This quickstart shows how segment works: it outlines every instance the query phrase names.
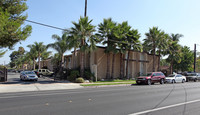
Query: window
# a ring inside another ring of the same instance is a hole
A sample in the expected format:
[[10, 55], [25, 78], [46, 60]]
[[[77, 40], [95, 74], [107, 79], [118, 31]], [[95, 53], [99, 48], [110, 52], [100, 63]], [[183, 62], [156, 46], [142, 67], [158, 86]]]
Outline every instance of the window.
[[181, 77], [183, 76], [179, 74], [175, 77]]
[[42, 72], [45, 72], [45, 70], [42, 70]]
[[161, 73], [157, 73], [157, 76], [161, 76]]

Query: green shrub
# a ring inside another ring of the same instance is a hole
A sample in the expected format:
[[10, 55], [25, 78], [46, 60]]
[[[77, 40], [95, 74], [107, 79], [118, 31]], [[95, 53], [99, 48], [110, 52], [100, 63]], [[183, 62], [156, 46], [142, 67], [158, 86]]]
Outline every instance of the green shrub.
[[75, 70], [72, 70], [70, 73], [69, 77], [68, 75], [68, 80], [73, 82], [73, 81], [77, 80], [76, 79], [79, 75], [79, 71]]
[[76, 80], [76, 83], [84, 83], [84, 79], [81, 77], [77, 78], [76, 78], [75, 82]]
[[93, 73], [90, 73], [92, 72], [88, 69], [86, 70], [85, 71], [85, 78], [88, 80], [93, 80], [94, 82], [94, 78], [95, 78]]

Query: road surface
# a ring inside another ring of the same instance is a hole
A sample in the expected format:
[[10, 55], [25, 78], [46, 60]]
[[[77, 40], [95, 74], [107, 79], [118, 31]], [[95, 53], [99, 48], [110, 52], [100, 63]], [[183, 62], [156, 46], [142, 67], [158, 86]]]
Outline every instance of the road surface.
[[3, 115], [81, 115], [135, 115], [139, 114], [150, 115], [200, 115], [200, 82], [188, 82], [190, 83], [166, 84], [163, 85], [157, 84], [149, 86], [145, 85], [139, 85], [114, 87], [94, 88], [85, 88], [69, 90], [43, 91], [32, 92], [10, 93], [0, 93], [0, 114]]

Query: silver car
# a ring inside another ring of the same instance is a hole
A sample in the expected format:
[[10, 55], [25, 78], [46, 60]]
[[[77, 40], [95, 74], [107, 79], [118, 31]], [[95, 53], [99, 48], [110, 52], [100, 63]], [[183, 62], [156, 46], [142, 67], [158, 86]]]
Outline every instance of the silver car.
[[169, 75], [168, 78], [167, 76], [165, 81], [168, 83], [175, 83], [180, 82], [184, 83], [186, 81], [186, 77], [180, 74], [173, 74]]
[[37, 81], [38, 80], [38, 76], [34, 73], [36, 72], [30, 71], [22, 71], [20, 74], [20, 80], [30, 80]]

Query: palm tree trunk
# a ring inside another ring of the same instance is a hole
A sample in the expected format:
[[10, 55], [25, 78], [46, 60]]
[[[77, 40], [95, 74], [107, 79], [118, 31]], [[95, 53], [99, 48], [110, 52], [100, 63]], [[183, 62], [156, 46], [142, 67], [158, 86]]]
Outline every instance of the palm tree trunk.
[[120, 78], [122, 79], [124, 76], [124, 68], [123, 59], [123, 55], [124, 54], [120, 53]]
[[80, 70], [81, 68], [80, 73], [81, 77], [84, 77], [84, 52], [81, 52], [81, 54], [80, 59], [81, 57], [80, 66]]
[[160, 69], [160, 57], [161, 53], [159, 49], [159, 53], [158, 66], [158, 71], [162, 71]]
[[[85, 68], [84, 63], [84, 56], [85, 52], [80, 51], [80, 73], [81, 77], [85, 78], [84, 77], [84, 66]], [[82, 46], [85, 45], [84, 37], [83, 39], [82, 37], [81, 44]]]
[[129, 59], [130, 51], [128, 49], [128, 53], [126, 63], [126, 76], [128, 80], [129, 78], [128, 72], [129, 64]]
[[76, 62], [76, 58], [75, 60], [76, 56], [75, 58], [76, 54], [76, 48], [74, 48], [74, 55], [73, 64], [73, 68], [75, 68], [76, 64], [75, 65]]
[[33, 70], [35, 70], [35, 57], [33, 60]]
[[61, 68], [64, 68], [64, 56], [65, 55], [61, 54], [62, 55]]
[[115, 53], [113, 53], [112, 64], [112, 70], [111, 79], [115, 78], [114, 77], [114, 69], [115, 57]]
[[171, 61], [170, 68], [170, 73], [173, 74], [173, 61]]
[[42, 68], [44, 68], [44, 60], [42, 60], [43, 64]]
[[39, 69], [41, 69], [40, 62], [40, 53], [38, 53], [38, 61], [39, 67], [38, 65]]
[[107, 53], [107, 68], [106, 79], [109, 79], [110, 77], [110, 53]]
[[154, 40], [154, 44], [153, 49], [154, 47], [153, 52], [153, 72], [155, 72], [155, 42]]

